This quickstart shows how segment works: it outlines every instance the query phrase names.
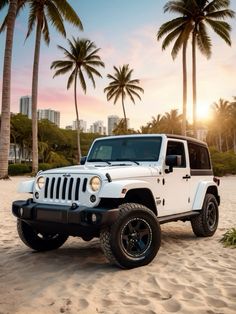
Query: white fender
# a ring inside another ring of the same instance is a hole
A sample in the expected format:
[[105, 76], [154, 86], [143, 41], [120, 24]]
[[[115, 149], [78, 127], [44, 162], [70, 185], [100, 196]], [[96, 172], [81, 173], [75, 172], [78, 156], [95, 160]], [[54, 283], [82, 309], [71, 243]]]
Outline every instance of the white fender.
[[149, 185], [146, 181], [134, 180], [120, 180], [114, 182], [106, 183], [102, 188], [102, 189], [99, 194], [99, 197], [103, 198], [124, 198], [128, 190], [142, 188], [146, 188], [150, 190], [152, 190], [150, 184]]
[[214, 182], [210, 181], [204, 181], [200, 182], [197, 188], [197, 191], [194, 200], [192, 210], [197, 210], [202, 209], [203, 204], [207, 189], [211, 186], [215, 186], [217, 189], [217, 185]]
[[27, 193], [33, 193], [33, 188], [35, 180], [29, 180], [31, 181], [26, 181], [20, 182], [20, 183], [18, 187], [18, 192]]

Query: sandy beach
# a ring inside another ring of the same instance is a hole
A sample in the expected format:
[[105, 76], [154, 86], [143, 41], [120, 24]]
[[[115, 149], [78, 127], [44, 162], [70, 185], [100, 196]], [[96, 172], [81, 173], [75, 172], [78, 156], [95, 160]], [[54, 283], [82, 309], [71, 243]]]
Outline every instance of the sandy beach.
[[229, 177], [221, 178], [220, 192], [221, 196], [220, 217], [219, 227], [215, 235], [210, 238], [196, 238], [193, 233], [189, 222], [170, 223], [162, 226], [162, 245], [154, 261], [147, 266], [131, 270], [121, 270], [109, 264], [102, 253], [98, 239], [89, 242], [85, 242], [77, 238], [71, 238], [59, 249], [51, 252], [35, 253], [21, 242], [16, 231], [16, 219], [11, 212], [11, 204], [14, 200], [27, 198], [30, 196], [17, 193], [17, 187], [19, 182], [26, 179], [21, 177], [13, 177], [7, 181], [0, 181], [0, 314], [19, 313], [23, 314], [81, 313], [128, 313], [143, 314], [147, 313], [216, 314], [236, 314], [236, 249], [224, 248], [219, 240], [227, 229], [236, 225], [236, 177]]

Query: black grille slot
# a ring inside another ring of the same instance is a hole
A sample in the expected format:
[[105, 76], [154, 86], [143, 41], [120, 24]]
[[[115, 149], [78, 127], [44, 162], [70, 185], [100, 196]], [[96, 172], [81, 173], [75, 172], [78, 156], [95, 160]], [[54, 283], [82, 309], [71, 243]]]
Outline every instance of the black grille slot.
[[82, 191], [85, 192], [86, 191], [87, 181], [88, 181], [86, 177], [83, 182], [83, 184]]
[[65, 200], [66, 188], [68, 179], [66, 178], [64, 178], [62, 190], [62, 199]]
[[51, 182], [50, 193], [50, 198], [53, 199], [54, 186], [55, 182], [55, 177], [53, 177]]
[[76, 182], [75, 193], [75, 201], [78, 201], [79, 199], [79, 192], [80, 182], [80, 178], [77, 178]]
[[56, 199], [59, 199], [60, 193], [59, 195], [60, 191], [61, 177], [59, 177], [57, 181], [56, 190]]
[[49, 178], [46, 178], [45, 189], [45, 198], [49, 197], [48, 196], [48, 190]]
[[72, 193], [73, 183], [74, 179], [72, 178], [70, 178], [69, 184], [68, 199], [68, 200], [72, 200]]

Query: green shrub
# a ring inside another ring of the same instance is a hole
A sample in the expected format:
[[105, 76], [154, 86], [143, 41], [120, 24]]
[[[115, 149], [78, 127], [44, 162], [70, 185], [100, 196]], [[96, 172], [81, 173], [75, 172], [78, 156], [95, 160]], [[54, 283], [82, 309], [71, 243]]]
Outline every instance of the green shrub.
[[236, 228], [232, 228], [228, 230], [223, 236], [219, 241], [223, 243], [225, 247], [229, 247], [230, 246], [236, 248]]
[[214, 174], [217, 176], [223, 176], [229, 174], [236, 174], [236, 154], [232, 151], [224, 152], [220, 152], [213, 148], [210, 148], [211, 158], [213, 166]]
[[9, 165], [9, 169], [8, 171], [10, 176], [18, 175], [29, 174], [32, 172], [32, 169], [30, 165], [26, 164], [11, 164]]

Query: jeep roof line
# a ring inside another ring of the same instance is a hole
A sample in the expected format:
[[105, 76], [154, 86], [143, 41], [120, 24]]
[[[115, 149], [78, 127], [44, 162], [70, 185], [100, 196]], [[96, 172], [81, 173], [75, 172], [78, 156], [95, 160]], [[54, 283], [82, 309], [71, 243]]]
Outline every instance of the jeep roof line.
[[219, 216], [218, 209], [220, 198], [218, 191], [219, 180], [214, 178], [208, 149], [206, 143], [192, 138], [177, 135], [155, 134], [138, 134], [98, 138], [92, 144], [87, 157], [82, 158], [81, 165], [48, 170], [39, 172], [35, 179], [21, 183], [19, 191], [31, 193], [32, 197], [27, 200], [13, 202], [12, 209], [13, 213], [17, 218], [17, 228], [19, 236], [26, 245], [35, 250], [40, 251], [56, 249], [63, 245], [69, 236], [78, 236], [88, 241], [95, 237], [100, 238], [100, 243], [105, 255], [109, 261], [123, 268], [131, 268], [145, 265], [152, 261], [159, 249], [161, 242], [161, 231], [160, 224], [176, 220], [190, 221], [195, 236], [212, 236], [217, 229]]

